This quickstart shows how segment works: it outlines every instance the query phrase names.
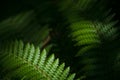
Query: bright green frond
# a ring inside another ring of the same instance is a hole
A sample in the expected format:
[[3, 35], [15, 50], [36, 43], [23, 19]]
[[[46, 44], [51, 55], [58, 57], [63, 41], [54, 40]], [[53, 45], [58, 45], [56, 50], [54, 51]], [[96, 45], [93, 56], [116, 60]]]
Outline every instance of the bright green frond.
[[[68, 79], [68, 77], [70, 69], [69, 67], [64, 70], [65, 65], [64, 63], [59, 66], [59, 59], [55, 59], [55, 57], [53, 53], [50, 57], [47, 57], [47, 55], [46, 50], [43, 50], [41, 54], [38, 46], [36, 49], [33, 44], [29, 44], [29, 43], [25, 45], [20, 39], [20, 41], [16, 40], [14, 43], [14, 41], [7, 43], [6, 48], [4, 43], [3, 42], [4, 49], [0, 54], [0, 65], [1, 63], [0, 68], [1, 72], [0, 73], [3, 80], [4, 80], [6, 76], [7, 78], [12, 80], [15, 79], [19, 78], [20, 79], [24, 78], [26, 80], [42, 80], [40, 79], [45, 80], [64, 80]], [[10, 50], [6, 50], [7, 47]]]

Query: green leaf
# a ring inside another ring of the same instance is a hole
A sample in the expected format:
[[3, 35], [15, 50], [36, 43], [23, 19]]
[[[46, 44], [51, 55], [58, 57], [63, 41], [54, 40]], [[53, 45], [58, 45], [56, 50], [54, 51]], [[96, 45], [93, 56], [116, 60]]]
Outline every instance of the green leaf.
[[[5, 46], [4, 42], [1, 46], [1, 48], [3, 44], [4, 46], [5, 47], [1, 49], [5, 49], [0, 53], [0, 65], [1, 63], [0, 68], [1, 72], [0, 73], [1, 74], [3, 75], [2, 79], [5, 79], [6, 76], [8, 79], [16, 80], [16, 79], [33, 80], [64, 80], [68, 79], [67, 75], [69, 75], [70, 68], [69, 67], [64, 70], [65, 65], [64, 63], [59, 66], [59, 59], [55, 59], [55, 57], [53, 53], [50, 57], [47, 57], [47, 54], [45, 49], [44, 49], [41, 54], [38, 46], [37, 48], [32, 44], [28, 44], [30, 43], [25, 44], [20, 40], [21, 41], [16, 40], [15, 42], [13, 41], [8, 43], [7, 42]], [[7, 47], [10, 50], [6, 50]]]

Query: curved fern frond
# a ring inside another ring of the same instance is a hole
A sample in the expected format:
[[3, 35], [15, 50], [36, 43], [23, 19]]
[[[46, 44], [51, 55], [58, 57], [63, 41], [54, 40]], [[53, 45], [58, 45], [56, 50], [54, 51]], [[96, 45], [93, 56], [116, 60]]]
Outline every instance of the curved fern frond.
[[114, 40], [116, 38], [117, 34], [116, 32], [117, 32], [116, 28], [112, 27], [117, 23], [115, 22], [111, 22], [107, 24], [107, 23], [94, 22], [90, 21], [83, 20], [83, 21], [78, 22], [74, 23], [70, 26], [72, 33], [71, 35], [73, 39], [74, 40], [78, 43], [76, 43], [77, 46], [81, 46], [82, 47], [79, 52], [78, 55], [85, 52], [86, 51], [90, 50], [94, 48], [96, 48], [105, 42], [108, 41], [108, 42]]
[[60, 10], [74, 10], [72, 9], [83, 11], [90, 9], [93, 5], [93, 3], [94, 5], [96, 1], [97, 3], [97, 0], [88, 0], [90, 1], [86, 0], [73, 0], [75, 1], [71, 0], [68, 0], [64, 1], [64, 0], [59, 3], [60, 7]]
[[43, 50], [40, 54], [40, 50], [38, 46], [36, 49], [33, 44], [29, 44], [29, 43], [25, 45], [24, 44], [22, 41], [19, 41], [15, 40], [17, 41], [7, 42], [3, 43], [3, 46], [1, 46], [0, 57], [0, 75], [0, 79], [4, 80], [8, 79], [11, 80], [21, 79], [26, 80], [73, 80], [75, 76], [75, 74], [69, 75], [70, 68], [68, 67], [65, 69], [64, 70], [65, 64], [66, 63], [59, 65], [59, 59], [55, 59], [55, 57], [53, 53], [50, 57], [47, 57], [47, 53], [46, 50]]
[[[38, 46], [38, 45], [42, 44], [42, 41], [48, 36], [50, 28], [49, 30], [48, 25], [49, 24], [41, 25], [37, 20], [36, 15], [37, 15], [34, 10], [32, 10], [30, 11], [22, 12], [18, 14], [14, 15], [16, 16], [11, 16], [8, 18], [0, 22], [0, 34], [1, 40], [9, 39], [10, 37], [10, 39], [19, 38], [26, 42], [29, 42], [34, 44]], [[41, 36], [41, 38], [38, 37]]]
[[[30, 23], [33, 18], [33, 17], [30, 16], [33, 15], [33, 11], [27, 11], [29, 12], [24, 12], [19, 14], [15, 16], [12, 16], [7, 19], [4, 20], [0, 22], [0, 36], [3, 36], [1, 35], [11, 32], [9, 31], [14, 31], [15, 34], [15, 32], [18, 32], [24, 28]], [[14, 33], [12, 33], [11, 33], [8, 35], [13, 34]], [[16, 30], [17, 30], [18, 31], [16, 31]]]

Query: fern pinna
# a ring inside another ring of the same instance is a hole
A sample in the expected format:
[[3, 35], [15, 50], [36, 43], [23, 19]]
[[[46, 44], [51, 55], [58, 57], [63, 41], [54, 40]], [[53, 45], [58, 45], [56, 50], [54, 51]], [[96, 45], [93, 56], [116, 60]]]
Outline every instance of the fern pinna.
[[65, 65], [65, 63], [62, 63], [60, 66], [59, 63], [59, 59], [55, 59], [55, 57], [53, 53], [50, 57], [47, 57], [47, 53], [46, 50], [43, 50], [40, 54], [40, 50], [39, 47], [34, 47], [34, 45], [29, 43], [25, 45], [20, 39], [20, 41], [16, 40], [16, 41], [9, 42], [5, 42], [1, 47], [0, 56], [0, 79], [5, 80], [20, 80], [18, 79], [27, 80], [73, 80], [75, 76], [75, 74], [69, 74], [70, 68], [71, 67], [68, 67], [64, 69]]

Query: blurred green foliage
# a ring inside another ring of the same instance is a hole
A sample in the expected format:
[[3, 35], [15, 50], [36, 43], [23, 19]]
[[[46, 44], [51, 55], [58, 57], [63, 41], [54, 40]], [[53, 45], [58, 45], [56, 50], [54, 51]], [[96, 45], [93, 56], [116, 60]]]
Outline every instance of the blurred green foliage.
[[[2, 60], [2, 57], [8, 55], [1, 55], [3, 54], [2, 50], [8, 48], [6, 42], [10, 42], [16, 40], [21, 40], [25, 43], [30, 43], [34, 44], [35, 47], [39, 47], [42, 53], [45, 47], [48, 53], [47, 55], [51, 55], [52, 53], [56, 54], [54, 55], [60, 59], [60, 63], [65, 62], [67, 66], [71, 67], [70, 73], [76, 73], [76, 75], [75, 80], [119, 80], [120, 68], [120, 51], [119, 30], [119, 12], [117, 8], [115, 8], [119, 5], [117, 2], [108, 0], [33, 0], [19, 0], [21, 1], [14, 0], [8, 1], [10, 0], [4, 0], [4, 1], [0, 3], [1, 8], [0, 23], [0, 45], [6, 45], [4, 46], [0, 46], [1, 50], [0, 54], [1, 54], [0, 60]], [[63, 79], [65, 74], [69, 74], [66, 72], [69, 72], [68, 67], [64, 72]], [[74, 75], [71, 75], [68, 79], [68, 80], [73, 79]], [[23, 76], [22, 80], [26, 80], [25, 76]], [[114, 10], [117, 14], [116, 16], [114, 12]], [[4, 74], [6, 74], [5, 71]], [[14, 60], [13, 63], [14, 65]]]

